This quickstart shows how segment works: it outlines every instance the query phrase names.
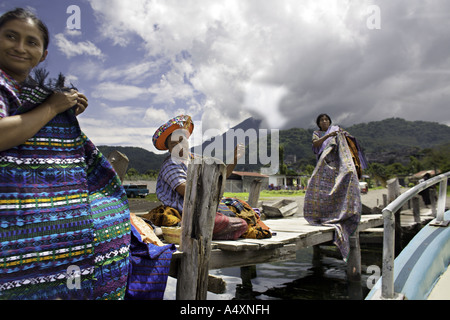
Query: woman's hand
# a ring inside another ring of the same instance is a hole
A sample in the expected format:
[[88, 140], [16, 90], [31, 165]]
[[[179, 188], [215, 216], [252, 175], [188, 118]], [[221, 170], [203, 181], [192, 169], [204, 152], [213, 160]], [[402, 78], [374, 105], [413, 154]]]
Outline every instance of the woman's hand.
[[55, 114], [56, 115], [61, 113], [67, 110], [76, 105], [77, 105], [78, 96], [78, 92], [76, 90], [72, 90], [68, 92], [56, 92], [51, 95], [50, 96], [43, 104], [44, 104], [48, 105]]
[[88, 106], [88, 100], [86, 96], [84, 94], [78, 93], [77, 105], [75, 109], [75, 115], [77, 116], [84, 112]]
[[327, 138], [333, 137], [337, 136], [338, 132], [339, 131], [332, 131], [334, 132], [329, 132], [331, 133], [327, 134]]
[[75, 107], [74, 111], [76, 116], [84, 112], [88, 105], [88, 101], [86, 96], [73, 89], [68, 92], [57, 92], [52, 94], [44, 103], [48, 104], [51, 108], [54, 111], [55, 115], [59, 114], [73, 107]]
[[0, 151], [6, 150], [24, 143], [27, 140], [32, 137], [51, 120], [57, 115], [75, 106], [75, 114], [78, 115], [84, 112], [88, 104], [87, 99], [84, 95], [79, 93], [75, 90], [70, 90], [72, 91], [54, 93], [41, 104], [32, 110], [23, 114], [7, 117], [0, 119]]

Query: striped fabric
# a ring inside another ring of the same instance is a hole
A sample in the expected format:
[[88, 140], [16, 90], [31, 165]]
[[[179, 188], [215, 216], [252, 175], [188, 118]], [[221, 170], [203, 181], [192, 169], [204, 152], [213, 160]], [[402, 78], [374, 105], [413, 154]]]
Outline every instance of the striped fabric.
[[0, 86], [0, 119], [9, 115], [9, 105], [14, 105], [16, 101], [19, 101], [18, 97], [20, 93], [20, 87], [18, 83], [12, 78], [7, 74], [0, 69], [0, 82], [3, 86]]
[[131, 257], [130, 272], [128, 281], [128, 285], [125, 300], [161, 300], [163, 299], [169, 273], [172, 256], [176, 249], [175, 245], [171, 244], [163, 246], [159, 246], [149, 243], [144, 243], [138, 230], [132, 225]]
[[176, 190], [177, 187], [186, 182], [187, 176], [187, 168], [186, 164], [180, 161], [176, 161], [169, 155], [163, 163], [160, 170], [157, 181], [156, 192], [158, 199], [165, 205], [176, 209], [180, 214], [183, 210], [184, 199]]
[[[124, 297], [128, 272], [130, 232], [129, 212], [125, 193], [117, 176], [109, 163], [81, 131], [74, 112], [70, 110], [57, 116], [24, 144], [0, 153], [0, 299], [120, 299]], [[4, 115], [22, 114], [42, 103], [52, 91], [39, 86], [22, 87], [18, 97], [13, 82], [1, 71], [0, 78], [0, 113]]]

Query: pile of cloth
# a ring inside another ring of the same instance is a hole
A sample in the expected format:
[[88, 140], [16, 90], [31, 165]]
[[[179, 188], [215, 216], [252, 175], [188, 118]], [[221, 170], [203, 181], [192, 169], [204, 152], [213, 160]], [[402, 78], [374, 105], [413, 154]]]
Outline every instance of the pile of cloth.
[[[261, 220], [257, 209], [253, 208], [244, 201], [239, 199], [231, 198], [223, 198], [219, 203], [217, 212], [215, 218], [215, 223], [213, 231], [213, 240], [235, 240], [239, 238], [245, 238], [260, 239], [271, 238], [272, 234], [268, 227]], [[161, 205], [141, 217], [149, 220], [156, 226], [162, 226], [173, 227], [181, 225], [182, 215], [175, 209], [169, 206]]]
[[131, 244], [130, 249], [131, 253], [130, 266], [127, 289], [125, 297], [126, 300], [161, 300], [163, 299], [169, 273], [171, 260], [173, 253], [177, 250], [174, 244], [164, 244], [156, 235], [152, 226], [148, 224], [145, 220], [131, 213]]

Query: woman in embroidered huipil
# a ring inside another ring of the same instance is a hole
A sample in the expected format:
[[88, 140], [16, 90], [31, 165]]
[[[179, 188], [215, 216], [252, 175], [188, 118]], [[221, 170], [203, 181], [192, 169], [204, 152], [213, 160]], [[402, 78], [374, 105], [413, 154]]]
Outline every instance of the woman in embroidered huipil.
[[111, 166], [80, 129], [77, 118], [88, 106], [87, 97], [74, 89], [70, 90], [63, 86], [51, 88], [45, 84], [45, 72], [41, 72], [39, 79], [31, 79], [30, 72], [47, 57], [49, 40], [48, 28], [32, 13], [20, 8], [6, 13], [0, 17], [0, 299], [112, 299], [123, 298], [128, 277], [130, 230], [128, 203], [119, 179]]
[[333, 226], [335, 230], [334, 242], [341, 252], [343, 259], [347, 260], [349, 252], [349, 236], [357, 229], [361, 214], [361, 200], [359, 186], [360, 171], [366, 167], [366, 162], [363, 154], [356, 139], [338, 126], [333, 125], [330, 117], [326, 114], [320, 114], [316, 120], [319, 130], [313, 132], [312, 143], [312, 148], [317, 158], [317, 163], [306, 190], [304, 205], [304, 217], [311, 225], [320, 225]]

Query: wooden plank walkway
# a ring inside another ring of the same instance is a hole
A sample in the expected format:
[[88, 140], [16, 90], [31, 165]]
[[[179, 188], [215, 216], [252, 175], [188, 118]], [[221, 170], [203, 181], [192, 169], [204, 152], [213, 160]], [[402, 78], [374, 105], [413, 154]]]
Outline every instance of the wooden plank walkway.
[[[240, 267], [271, 262], [291, 260], [295, 259], [296, 251], [302, 248], [308, 247], [325, 243], [333, 240], [334, 236], [334, 228], [325, 226], [312, 226], [302, 217], [296, 218], [268, 219], [263, 222], [277, 234], [269, 239], [241, 239], [233, 241], [213, 241], [209, 269], [216, 269], [232, 267]], [[366, 215], [361, 217], [361, 222], [358, 229], [359, 231], [383, 225], [383, 220], [382, 215]]]

